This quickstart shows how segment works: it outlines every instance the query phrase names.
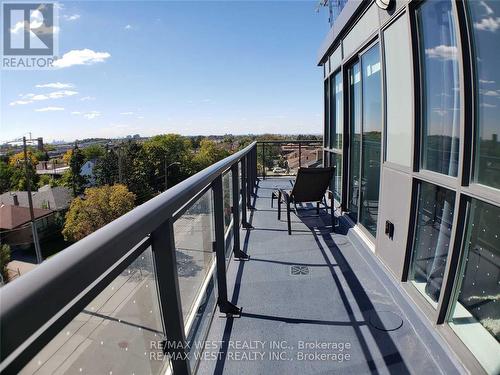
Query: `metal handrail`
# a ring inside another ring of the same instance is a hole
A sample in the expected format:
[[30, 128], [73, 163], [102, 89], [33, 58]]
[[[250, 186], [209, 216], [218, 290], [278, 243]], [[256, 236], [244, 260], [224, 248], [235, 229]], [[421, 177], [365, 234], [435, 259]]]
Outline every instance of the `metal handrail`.
[[[250, 164], [255, 162], [256, 141], [249, 146], [201, 171], [141, 205], [76, 243], [43, 263], [27, 274], [2, 287], [0, 291], [0, 371], [5, 370], [11, 363], [24, 355], [23, 351], [31, 344], [34, 338], [46, 335], [41, 341], [46, 344], [57, 332], [46, 333], [48, 327], [56, 316], [111, 269], [129, 252], [151, 234], [160, 230], [167, 221], [172, 221], [175, 213], [184, 206], [190, 203], [200, 192], [220, 178], [225, 171], [231, 168], [243, 159]], [[247, 179], [249, 185], [254, 183], [257, 174], [248, 168], [248, 176], [243, 175], [242, 179]], [[79, 311], [70, 311], [67, 315], [76, 316]], [[20, 362], [25, 363], [32, 358], [23, 358]]]

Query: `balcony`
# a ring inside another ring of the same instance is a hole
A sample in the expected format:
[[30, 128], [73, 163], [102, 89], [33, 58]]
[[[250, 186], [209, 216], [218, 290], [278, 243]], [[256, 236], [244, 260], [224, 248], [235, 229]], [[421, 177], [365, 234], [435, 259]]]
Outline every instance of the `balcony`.
[[[291, 188], [294, 176], [280, 176], [266, 156], [274, 145], [253, 143], [243, 150], [193, 176], [87, 237], [0, 290], [1, 308], [1, 371], [7, 373], [85, 373], [92, 374], [153, 373], [198, 374], [273, 373], [457, 373], [461, 371], [442, 340], [435, 335], [425, 319], [398, 286], [395, 280], [360, 239], [359, 234], [340, 218], [332, 229], [329, 210], [324, 207], [318, 216], [299, 208], [299, 216], [292, 216], [293, 235], [287, 235], [286, 221], [277, 221], [277, 207], [271, 208], [271, 193], [277, 188]], [[301, 156], [310, 145], [298, 143], [300, 150], [297, 163], [302, 166], [318, 162]], [[283, 155], [290, 155], [291, 142], [278, 148]]]

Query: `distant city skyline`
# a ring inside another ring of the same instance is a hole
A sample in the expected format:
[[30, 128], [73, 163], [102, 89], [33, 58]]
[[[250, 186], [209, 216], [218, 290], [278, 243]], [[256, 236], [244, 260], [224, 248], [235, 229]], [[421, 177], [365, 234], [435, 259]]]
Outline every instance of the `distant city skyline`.
[[315, 12], [316, 1], [165, 2], [75, 2], [59, 3], [59, 57], [54, 70], [35, 70], [1, 71], [1, 142], [11, 141], [31, 132], [34, 138], [43, 137], [45, 142], [91, 138], [113, 138], [136, 134], [144, 136], [166, 133], [178, 133], [184, 135], [204, 135], [281, 133], [292, 134], [322, 134], [322, 69], [316, 66], [317, 49], [329, 28], [327, 11]]

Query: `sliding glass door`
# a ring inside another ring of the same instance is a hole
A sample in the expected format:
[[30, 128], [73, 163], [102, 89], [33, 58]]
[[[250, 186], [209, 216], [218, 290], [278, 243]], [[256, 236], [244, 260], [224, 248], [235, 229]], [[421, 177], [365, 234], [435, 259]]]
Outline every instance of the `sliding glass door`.
[[349, 215], [354, 222], [360, 222], [372, 235], [376, 237], [379, 197], [381, 155], [382, 106], [381, 89], [381, 68], [378, 42], [361, 56], [359, 61], [352, 65], [349, 71], [349, 123], [350, 133], [348, 205]]

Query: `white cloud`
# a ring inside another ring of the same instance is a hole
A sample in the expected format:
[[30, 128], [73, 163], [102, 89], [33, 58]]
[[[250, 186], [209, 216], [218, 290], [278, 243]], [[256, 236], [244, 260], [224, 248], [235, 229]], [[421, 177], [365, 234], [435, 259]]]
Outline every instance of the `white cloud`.
[[88, 49], [84, 49], [80, 50], [72, 50], [64, 54], [63, 57], [53, 62], [53, 66], [59, 68], [64, 68], [73, 66], [78, 65], [91, 65], [99, 62], [103, 62], [111, 56], [108, 52], [96, 52], [92, 50]]
[[497, 97], [500, 96], [500, 93], [498, 91], [492, 90], [482, 90], [481, 89], [480, 94], [487, 96]]
[[480, 1], [480, 3], [485, 9], [487, 15], [491, 15], [495, 13], [494, 12], [492, 8], [487, 4], [486, 3], [485, 1]]
[[55, 91], [50, 93], [44, 94], [35, 94], [31, 93], [23, 95], [21, 100], [14, 101], [9, 104], [10, 106], [30, 104], [36, 101], [40, 101], [52, 99], [58, 99], [66, 97], [73, 96], [78, 94], [78, 92], [70, 90], [62, 90], [60, 91]]
[[84, 101], [95, 100], [95, 97], [89, 96], [85, 96], [81, 98], [80, 97], [80, 101]]
[[98, 111], [90, 111], [92, 112], [84, 113], [83, 116], [88, 119], [93, 119], [100, 116], [102, 114]]
[[480, 106], [482, 107], [489, 108], [493, 108], [497, 107], [497, 105], [485, 103], [481, 103]]
[[123, 112], [119, 114], [123, 115], [132, 115], [135, 113], [133, 112]]
[[73, 115], [80, 115], [88, 119], [93, 119], [100, 116], [102, 112], [94, 110], [92, 111], [87, 112], [73, 111], [70, 113]]
[[53, 107], [49, 106], [44, 108], [35, 109], [36, 112], [41, 112], [58, 111], [64, 111], [64, 108], [60, 107]]
[[124, 28], [125, 30], [129, 30], [133, 28], [132, 27], [130, 24], [127, 24]]
[[74, 84], [56, 82], [56, 83], [39, 84], [34, 87], [41, 88], [49, 88], [62, 89], [75, 87], [72, 85]]
[[480, 79], [479, 82], [483, 84], [493, 84], [496, 82], [493, 80], [486, 80]]
[[457, 58], [457, 46], [452, 46], [440, 45], [433, 48], [425, 49], [425, 53], [431, 58], [435, 58], [443, 60], [453, 60]]
[[75, 14], [71, 15], [65, 15], [64, 18], [65, 19], [69, 21], [74, 21], [79, 19], [80, 17], [80, 15], [78, 14]]
[[487, 17], [489, 18], [484, 18], [479, 22], [474, 23], [474, 27], [479, 30], [484, 31], [496, 32], [496, 30], [500, 28], [500, 17], [492, 18], [494, 17]]

